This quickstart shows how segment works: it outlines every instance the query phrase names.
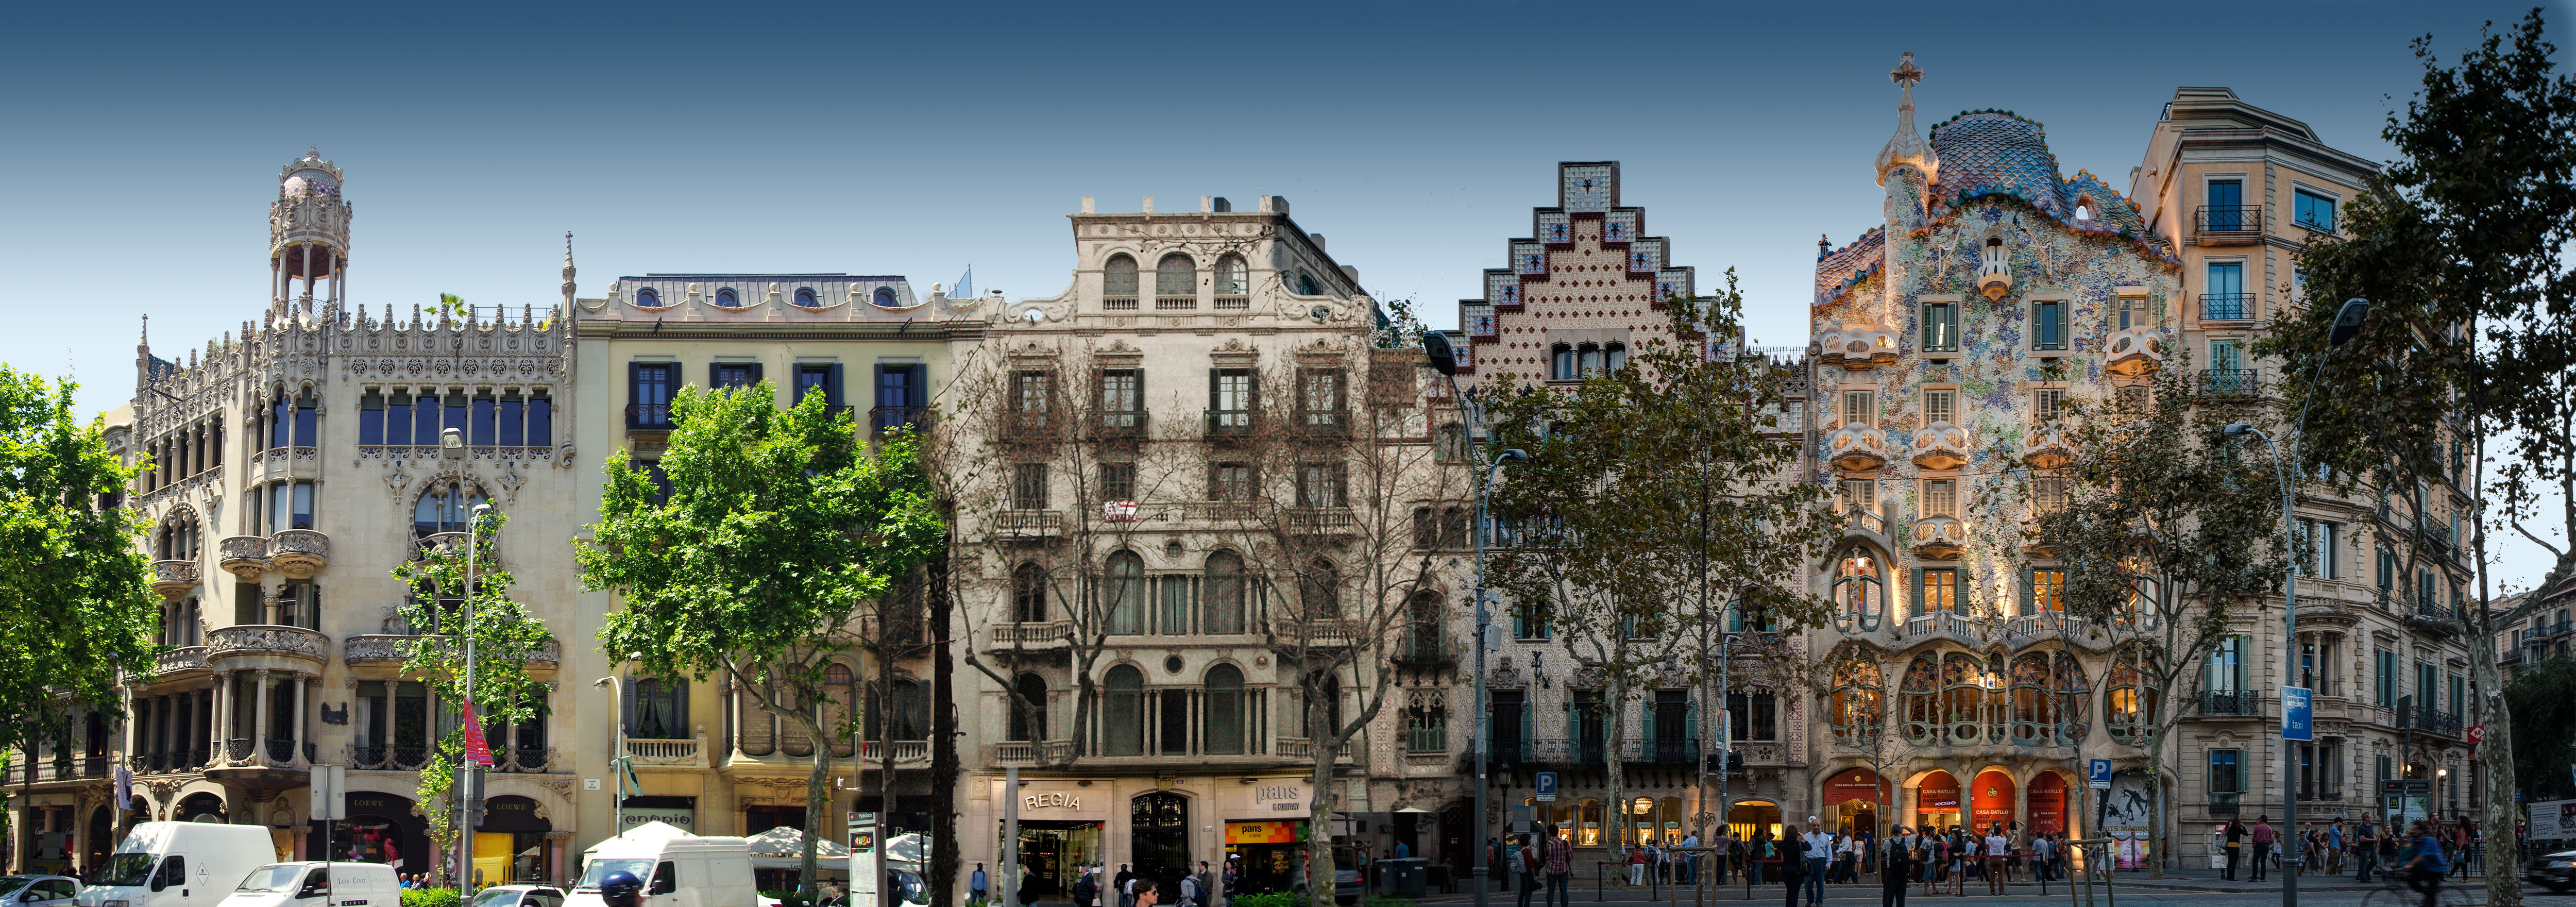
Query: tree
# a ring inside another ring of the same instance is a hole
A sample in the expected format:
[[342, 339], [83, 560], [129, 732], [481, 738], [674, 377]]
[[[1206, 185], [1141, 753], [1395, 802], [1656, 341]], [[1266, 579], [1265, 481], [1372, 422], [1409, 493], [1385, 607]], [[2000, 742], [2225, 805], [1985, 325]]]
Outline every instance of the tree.
[[830, 709], [829, 667], [862, 642], [857, 635], [901, 578], [938, 553], [947, 533], [918, 469], [913, 438], [897, 431], [872, 452], [860, 447], [851, 419], [812, 394], [793, 408], [778, 409], [773, 386], [764, 383], [732, 391], [684, 389], [673, 405], [674, 426], [661, 464], [669, 489], [666, 501], [653, 479], [622, 451], [610, 457], [601, 520], [575, 552], [586, 589], [615, 591], [626, 604], [608, 615], [599, 639], [610, 652], [632, 652], [645, 673], [698, 679], [721, 673], [759, 709], [802, 726], [817, 744], [809, 785], [799, 893], [815, 895], [815, 853], [828, 803], [829, 741], [847, 736], [849, 715]]
[[[2533, 595], [2511, 608], [2494, 608], [2485, 555], [2489, 528], [2511, 528], [2554, 553], [2557, 561], [2538, 589], [2555, 589], [2576, 573], [2576, 549], [2549, 544], [2531, 530], [2541, 489], [2576, 489], [2576, 398], [2569, 375], [2576, 365], [2576, 264], [2565, 254], [2576, 235], [2576, 81], [2555, 72], [2540, 9], [2502, 33], [2482, 29], [2482, 41], [2450, 68], [2439, 64], [2428, 35], [2412, 43], [2424, 78], [2402, 115], [2392, 112], [2382, 133], [2399, 153], [2378, 185], [2352, 203], [2343, 234], [2319, 237], [2298, 256], [2306, 292], [2313, 299], [2369, 298], [2370, 322], [2326, 365], [2333, 309], [2322, 305], [2288, 315], [2258, 351], [2290, 363], [2283, 393], [2291, 405], [2311, 409], [2298, 467], [2330, 469], [2346, 485], [2367, 485], [2385, 503], [2373, 532], [2386, 544], [2403, 542], [2405, 596], [2417, 621], [2464, 641], [2476, 691], [2472, 720], [2487, 726], [2486, 746], [2513, 752], [2515, 723], [2496, 664], [2492, 630], [2522, 620], [2541, 600]], [[2516, 839], [2514, 760], [2487, 759], [2484, 836], [2497, 853], [2511, 853]], [[2519, 907], [2519, 885], [2510, 873], [2489, 874], [2490, 904]], [[2563, 544], [2576, 529], [2576, 498], [2564, 498], [2553, 528]], [[2491, 459], [2488, 437], [2505, 429], [2514, 433]], [[2473, 597], [2459, 576], [2475, 571]]]
[[2524, 803], [2576, 797], [2576, 784], [2572, 784], [2568, 769], [2572, 751], [2576, 751], [2576, 659], [2556, 657], [2537, 660], [2514, 671], [2502, 694], [2512, 714], [2526, 729], [2514, 738], [2512, 751], [2516, 777], [2523, 779]]
[[148, 556], [137, 540], [144, 527], [121, 500], [132, 480], [149, 463], [128, 467], [106, 448], [103, 420], [81, 423], [72, 416], [76, 383], [50, 381], [0, 364], [0, 565], [0, 681], [0, 751], [22, 752], [43, 736], [62, 738], [74, 708], [119, 711], [119, 684], [129, 676], [148, 677], [155, 667], [152, 633], [158, 621], [157, 596], [150, 593]]
[[1771, 677], [1786, 691], [1804, 670], [1797, 631], [1829, 624], [1835, 615], [1825, 599], [1804, 592], [1801, 577], [1839, 531], [1822, 486], [1796, 480], [1799, 447], [1771, 433], [1766, 412], [1782, 399], [1788, 375], [1740, 343], [1741, 298], [1730, 271], [1726, 290], [1709, 300], [1667, 300], [1668, 334], [1648, 341], [1624, 367], [1593, 372], [1574, 384], [1504, 388], [1492, 402], [1487, 419], [1494, 447], [1524, 449], [1529, 462], [1511, 469], [1494, 491], [1494, 516], [1516, 528], [1517, 539], [1490, 558], [1488, 584], [1505, 591], [1524, 620], [1546, 623], [1600, 694], [1588, 707], [1604, 729], [1603, 754], [1581, 753], [1573, 761], [1605, 764], [1611, 803], [1625, 805], [1625, 711], [1638, 692], [1658, 684], [1702, 685], [1715, 670], [1714, 653], [1727, 642], [1712, 630], [1725, 611], [1733, 610], [1751, 631], [1738, 651], [1754, 656], [1741, 679], [1752, 684]]
[[[2051, 467], [2015, 471], [1980, 488], [1984, 505], [2005, 512], [2025, 508], [2030, 517], [2006, 549], [2052, 558], [2063, 572], [2061, 612], [2073, 621], [2062, 632], [2109, 644], [2114, 653], [2113, 676], [2138, 680], [2129, 698], [2106, 697], [2105, 730], [2146, 751], [2152, 850], [2170, 854], [2165, 752], [2171, 733], [2202, 693], [2204, 659], [2265, 596], [2280, 588], [2288, 566], [2280, 531], [2280, 488], [2269, 458], [2220, 433], [2228, 422], [2261, 418], [2261, 404], [2195, 396], [2186, 356], [2141, 384], [2117, 388], [2110, 397], [2066, 401], [2056, 430], [2065, 443], [2052, 450], [2065, 458]], [[2151, 877], [2163, 878], [2165, 860], [2151, 862]], [[2000, 459], [2021, 460], [2017, 452], [1996, 454]]]
[[[420, 678], [436, 703], [472, 703], [477, 718], [489, 729], [545, 720], [547, 684], [528, 675], [526, 664], [536, 656], [553, 652], [556, 643], [544, 623], [508, 594], [515, 581], [500, 561], [495, 542], [507, 516], [494, 513], [469, 517], [469, 533], [441, 533], [424, 540], [416, 559], [396, 567], [392, 573], [412, 594], [398, 612], [415, 634], [402, 643], [403, 676]], [[431, 759], [421, 768], [418, 795], [430, 824], [430, 835], [445, 852], [454, 852], [463, 829], [455, 814], [456, 802], [450, 797], [465, 766], [465, 727], [460, 723], [436, 742]], [[476, 546], [469, 591], [467, 545]], [[468, 640], [472, 642], [472, 684], [468, 686]], [[472, 867], [461, 868], [470, 881]]]

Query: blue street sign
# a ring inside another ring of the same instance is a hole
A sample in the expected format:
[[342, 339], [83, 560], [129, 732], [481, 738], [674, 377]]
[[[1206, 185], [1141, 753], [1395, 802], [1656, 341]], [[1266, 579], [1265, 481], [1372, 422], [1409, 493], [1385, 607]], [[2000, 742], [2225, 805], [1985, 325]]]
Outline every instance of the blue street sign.
[[1556, 798], [1558, 787], [1558, 776], [1556, 772], [1548, 771], [1535, 772], [1535, 785], [1536, 799], [1542, 802], [1551, 802]]
[[2302, 687], [2284, 686], [2281, 690], [2282, 714], [2281, 735], [2284, 740], [2299, 741], [2313, 741], [2312, 689]]
[[2089, 761], [2088, 787], [2107, 789], [2111, 787], [2112, 777], [2112, 765], [2110, 760], [2097, 758]]

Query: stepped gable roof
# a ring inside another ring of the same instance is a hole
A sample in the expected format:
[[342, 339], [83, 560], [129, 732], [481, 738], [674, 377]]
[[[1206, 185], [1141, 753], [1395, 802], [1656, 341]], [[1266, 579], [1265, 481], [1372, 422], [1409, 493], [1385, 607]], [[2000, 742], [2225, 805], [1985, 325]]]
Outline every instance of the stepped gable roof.
[[1833, 301], [1862, 279], [1879, 270], [1884, 261], [1886, 230], [1883, 226], [1867, 230], [1851, 245], [1826, 252], [1819, 260], [1816, 267], [1814, 306], [1822, 306]]
[[1932, 128], [1930, 142], [1942, 163], [1930, 192], [1927, 214], [1933, 221], [1945, 216], [1953, 205], [1990, 194], [2019, 198], [2062, 221], [2071, 220], [2072, 207], [2063, 191], [2058, 163], [2046, 142], [2043, 125], [2005, 111], [1986, 110], [1965, 112]]

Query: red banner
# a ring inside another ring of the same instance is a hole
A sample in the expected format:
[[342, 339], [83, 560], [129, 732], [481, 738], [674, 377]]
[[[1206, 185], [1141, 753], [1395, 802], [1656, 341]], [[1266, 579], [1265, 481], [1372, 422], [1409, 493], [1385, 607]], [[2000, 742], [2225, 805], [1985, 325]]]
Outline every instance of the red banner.
[[1946, 772], [1936, 771], [1924, 777], [1918, 788], [1918, 809], [1925, 811], [1956, 812], [1959, 808], [1959, 787], [1955, 777]]
[[474, 704], [469, 700], [463, 704], [461, 717], [465, 735], [465, 751], [467, 764], [488, 767], [494, 764], [483, 727], [476, 714]]
[[1833, 805], [1849, 801], [1883, 802], [1896, 803], [1889, 786], [1873, 772], [1864, 768], [1852, 768], [1829, 777], [1824, 784], [1822, 804]]
[[1983, 831], [1998, 823], [2009, 825], [2015, 821], [2014, 798], [2016, 786], [2013, 780], [2003, 772], [1990, 770], [1977, 775], [1970, 793], [1971, 821], [1977, 830]]
[[2035, 778], [2026, 795], [2030, 828], [2033, 832], [2043, 834], [2065, 831], [2065, 812], [2067, 793], [2065, 776], [2054, 772], [2044, 772]]

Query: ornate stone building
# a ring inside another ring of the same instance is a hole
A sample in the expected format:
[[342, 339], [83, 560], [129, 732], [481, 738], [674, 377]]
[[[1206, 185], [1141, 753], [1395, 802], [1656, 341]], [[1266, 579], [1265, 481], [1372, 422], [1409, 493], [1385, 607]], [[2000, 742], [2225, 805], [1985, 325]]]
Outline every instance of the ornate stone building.
[[[307, 772], [316, 765], [350, 765], [349, 815], [333, 851], [425, 872], [434, 859], [414, 797], [427, 746], [454, 718], [399, 672], [398, 642], [412, 632], [396, 611], [408, 591], [389, 573], [441, 533], [459, 530], [471, 506], [487, 501], [514, 518], [498, 544], [522, 600], [550, 621], [568, 621], [575, 579], [559, 545], [583, 522], [559, 505], [575, 473], [569, 321], [532, 306], [439, 313], [368, 311], [346, 297], [351, 215], [339, 168], [311, 153], [285, 166], [270, 217], [271, 302], [239, 331], [180, 350], [139, 345], [135, 393], [110, 434], [134, 459], [150, 459], [130, 501], [148, 523], [156, 590], [165, 598], [157, 675], [127, 687], [127, 722], [94, 714], [11, 768], [29, 794], [11, 800], [20, 867], [98, 866], [129, 824], [149, 820], [219, 821], [271, 827], [282, 858], [319, 857], [320, 836], [308, 817]], [[573, 819], [574, 779], [557, 731], [583, 718], [578, 704], [560, 696], [548, 721], [500, 730], [480, 865], [515, 876], [559, 876]], [[113, 803], [113, 774], [132, 772], [132, 801]], [[457, 428], [462, 446], [442, 451], [439, 434]], [[550, 677], [560, 653], [530, 667]], [[57, 849], [35, 835], [65, 833]]]

